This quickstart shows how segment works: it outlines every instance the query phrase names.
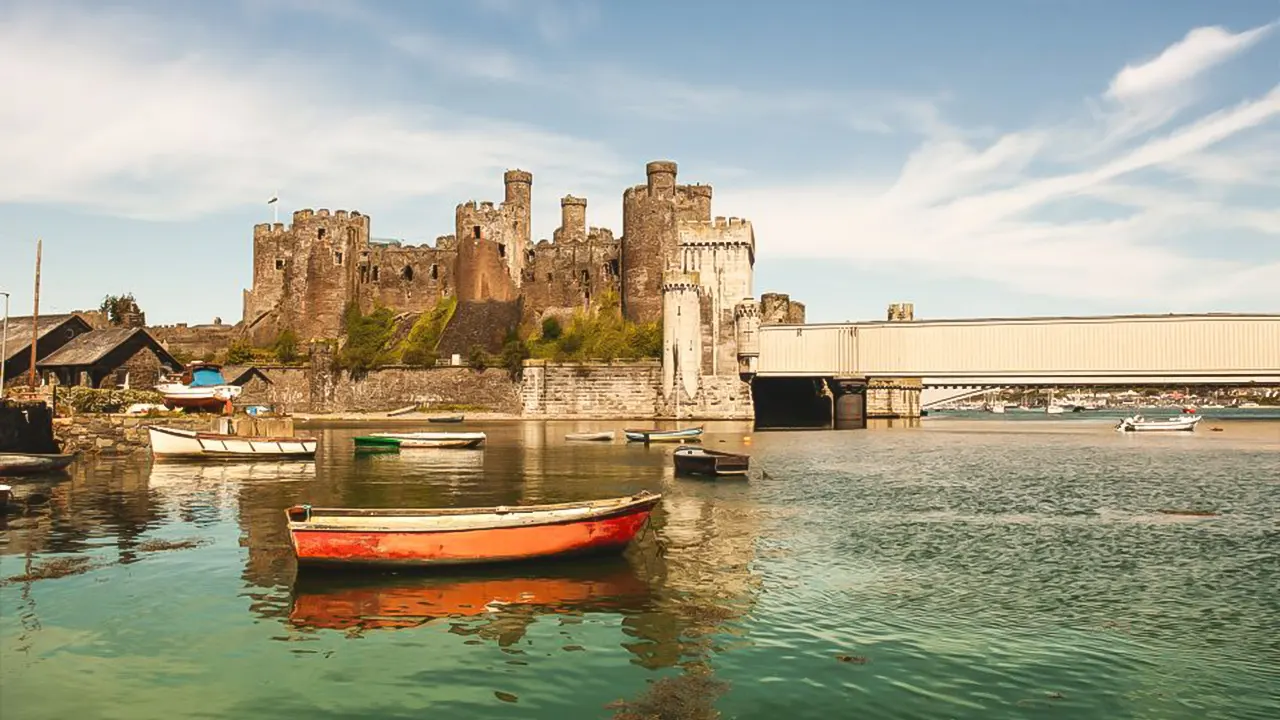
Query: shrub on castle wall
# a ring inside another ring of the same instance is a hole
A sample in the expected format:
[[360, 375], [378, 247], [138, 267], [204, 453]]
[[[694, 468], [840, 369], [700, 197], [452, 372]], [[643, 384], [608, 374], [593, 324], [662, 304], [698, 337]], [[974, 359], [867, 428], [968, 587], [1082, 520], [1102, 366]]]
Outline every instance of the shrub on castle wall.
[[598, 307], [592, 310], [575, 312], [567, 328], [562, 328], [558, 322], [550, 325], [544, 321], [541, 336], [528, 342], [531, 357], [561, 361], [577, 361], [654, 358], [660, 357], [662, 349], [661, 322], [637, 324], [623, 318], [616, 294], [610, 293], [602, 297]]
[[446, 326], [452, 318], [457, 306], [457, 299], [453, 296], [448, 296], [440, 301], [431, 311], [422, 314], [417, 320], [408, 335], [397, 350], [401, 363], [413, 366], [434, 366], [437, 356], [437, 346]]
[[395, 328], [393, 311], [385, 307], [378, 307], [368, 314], [363, 314], [355, 303], [350, 303], [347, 308], [344, 317], [345, 341], [337, 357], [339, 366], [352, 373], [360, 374], [394, 360], [393, 354], [387, 347]]

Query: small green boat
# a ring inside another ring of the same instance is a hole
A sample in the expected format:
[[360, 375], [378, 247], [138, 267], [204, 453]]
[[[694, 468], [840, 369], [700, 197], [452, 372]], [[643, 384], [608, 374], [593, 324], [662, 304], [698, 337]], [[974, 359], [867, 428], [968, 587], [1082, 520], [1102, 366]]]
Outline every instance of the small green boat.
[[382, 436], [359, 436], [354, 439], [356, 452], [394, 452], [399, 450], [401, 440], [397, 438], [386, 437]]

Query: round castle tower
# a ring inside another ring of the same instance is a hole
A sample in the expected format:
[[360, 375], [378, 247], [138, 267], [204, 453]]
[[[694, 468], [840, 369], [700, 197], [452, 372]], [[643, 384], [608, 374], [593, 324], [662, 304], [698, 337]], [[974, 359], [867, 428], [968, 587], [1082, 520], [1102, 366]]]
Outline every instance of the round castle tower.
[[752, 298], [746, 298], [735, 306], [735, 334], [739, 375], [744, 381], [748, 381], [757, 373], [760, 350], [761, 309], [759, 303]]
[[623, 241], [621, 251], [622, 279], [622, 303], [625, 316], [633, 322], [652, 322], [663, 316], [662, 282], [664, 272], [677, 253], [678, 239], [676, 196], [677, 164], [669, 161], [653, 161], [646, 165], [647, 184], [626, 189], [623, 198]]

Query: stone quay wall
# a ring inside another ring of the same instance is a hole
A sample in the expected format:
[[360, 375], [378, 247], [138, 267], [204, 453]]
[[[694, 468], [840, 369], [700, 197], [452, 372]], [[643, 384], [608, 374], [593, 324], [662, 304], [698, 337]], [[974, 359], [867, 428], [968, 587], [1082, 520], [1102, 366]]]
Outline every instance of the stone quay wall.
[[93, 414], [57, 418], [53, 420], [54, 432], [62, 447], [64, 453], [78, 452], [82, 455], [123, 456], [149, 451], [149, 438], [145, 426], [153, 424], [185, 429], [210, 431], [215, 429], [216, 416], [205, 416], [152, 418], [111, 414]]
[[491, 368], [480, 370], [463, 367], [389, 367], [373, 370], [354, 378], [344, 371], [314, 366], [310, 368], [284, 367], [258, 367], [267, 380], [256, 378], [247, 383], [239, 404], [267, 403], [283, 413], [384, 412], [410, 405], [462, 405], [494, 412], [517, 414], [521, 411], [519, 385], [511, 380], [505, 369]]

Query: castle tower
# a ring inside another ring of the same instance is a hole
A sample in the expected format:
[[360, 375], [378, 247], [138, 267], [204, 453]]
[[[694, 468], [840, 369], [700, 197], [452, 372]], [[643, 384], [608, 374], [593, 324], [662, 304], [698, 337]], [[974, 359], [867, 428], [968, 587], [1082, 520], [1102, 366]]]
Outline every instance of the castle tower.
[[512, 301], [518, 296], [530, 243], [531, 196], [532, 174], [522, 170], [508, 170], [504, 175], [505, 201], [497, 207], [491, 202], [469, 202], [458, 205], [456, 211], [457, 264], [454, 272], [458, 301], [487, 300]]
[[677, 391], [682, 406], [678, 416], [688, 414], [693, 410], [691, 401], [696, 397], [701, 382], [702, 360], [702, 330], [700, 285], [696, 273], [665, 272], [661, 290], [663, 333], [663, 393], [674, 409]]
[[653, 161], [646, 166], [648, 184], [629, 188], [623, 194], [623, 237], [621, 253], [623, 315], [633, 322], [653, 322], [663, 316], [662, 284], [664, 272], [675, 259], [678, 246], [676, 199], [676, 163], [668, 161]]
[[752, 298], [746, 298], [735, 306], [735, 335], [737, 351], [739, 377], [748, 382], [757, 372], [760, 349], [760, 336], [761, 314], [759, 303]]
[[586, 199], [575, 197], [571, 195], [567, 195], [561, 199], [562, 218], [561, 226], [554, 236], [555, 242], [579, 242], [585, 240], [587, 236], [586, 211], [587, 205]]

